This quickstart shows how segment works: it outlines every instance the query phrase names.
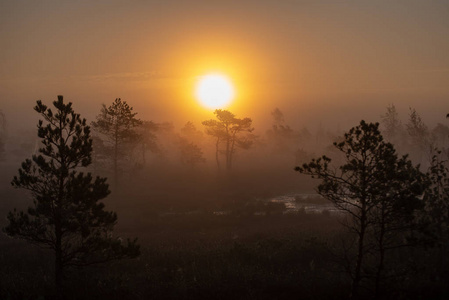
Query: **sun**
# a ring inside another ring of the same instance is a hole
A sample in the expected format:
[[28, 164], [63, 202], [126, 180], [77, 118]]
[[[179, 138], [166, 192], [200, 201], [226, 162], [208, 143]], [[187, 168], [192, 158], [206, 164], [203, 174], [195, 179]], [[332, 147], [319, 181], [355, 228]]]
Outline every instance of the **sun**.
[[209, 74], [200, 77], [197, 83], [195, 91], [196, 91], [196, 96], [200, 103], [204, 106], [211, 109], [216, 109], [223, 108], [229, 105], [233, 99], [235, 94], [233, 85], [228, 77], [224, 75], [218, 74]]

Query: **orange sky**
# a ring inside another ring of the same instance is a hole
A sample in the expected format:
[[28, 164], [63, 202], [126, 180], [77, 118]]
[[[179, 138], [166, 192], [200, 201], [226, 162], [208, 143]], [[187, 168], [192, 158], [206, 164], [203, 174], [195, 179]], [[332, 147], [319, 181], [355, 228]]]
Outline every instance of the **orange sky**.
[[427, 121], [445, 121], [444, 117], [449, 108], [449, 1], [388, 0], [328, 1], [265, 1], [181, 1], [69, 0], [14, 1], [0, 0], [0, 106], [12, 124], [27, 119], [36, 99], [52, 102], [58, 94], [63, 94], [83, 116], [91, 120], [99, 111], [101, 102], [108, 104], [119, 96], [133, 106], [141, 118], [159, 121], [174, 121], [178, 126], [189, 120], [196, 122], [212, 117], [211, 112], [200, 107], [192, 96], [195, 78], [209, 71], [219, 71], [231, 77], [236, 85], [237, 97], [230, 109], [241, 117], [253, 117], [256, 126], [270, 116], [270, 111], [279, 106], [289, 122], [298, 126], [324, 124], [328, 126], [350, 127], [362, 119], [377, 119], [388, 103], [395, 103], [406, 119], [409, 106], [415, 107]]

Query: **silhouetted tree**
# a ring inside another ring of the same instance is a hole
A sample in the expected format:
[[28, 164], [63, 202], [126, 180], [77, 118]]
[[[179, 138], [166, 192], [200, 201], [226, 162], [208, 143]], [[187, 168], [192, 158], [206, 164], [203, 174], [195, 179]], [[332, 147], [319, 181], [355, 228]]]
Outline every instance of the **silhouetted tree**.
[[205, 158], [203, 157], [203, 153], [200, 147], [193, 143], [181, 138], [180, 143], [181, 161], [191, 167], [193, 167], [199, 163], [203, 163], [205, 162]]
[[219, 161], [220, 143], [224, 144], [224, 148], [223, 152], [225, 156], [226, 170], [230, 170], [232, 167], [233, 156], [237, 147], [244, 149], [248, 149], [252, 144], [255, 138], [252, 134], [242, 135], [245, 132], [250, 133], [255, 129], [251, 127], [253, 121], [249, 118], [240, 119], [236, 118], [234, 114], [226, 110], [218, 109], [213, 112], [216, 116], [217, 120], [210, 119], [202, 122], [203, 125], [206, 126], [206, 134], [210, 135], [216, 138], [216, 156], [217, 166], [220, 167]]
[[207, 160], [203, 157], [203, 152], [200, 147], [197, 143], [201, 142], [203, 135], [201, 131], [197, 130], [194, 124], [189, 121], [181, 128], [180, 132], [179, 141], [179, 145], [181, 160], [183, 163], [193, 167], [199, 163], [203, 163]]
[[94, 129], [105, 137], [105, 141], [112, 149], [112, 153], [111, 157], [112, 159], [115, 185], [117, 186], [118, 182], [118, 168], [119, 162], [124, 153], [124, 147], [137, 141], [139, 137], [136, 129], [143, 122], [136, 118], [137, 113], [132, 112], [133, 108], [119, 98], [116, 98], [114, 102], [108, 107], [103, 104], [100, 114], [97, 116], [97, 120], [91, 123]]
[[423, 198], [425, 206], [423, 211], [419, 214], [420, 230], [414, 238], [417, 242], [425, 245], [427, 251], [432, 250], [432, 256], [436, 264], [431, 266], [434, 277], [446, 277], [449, 264], [449, 260], [448, 256], [449, 250], [449, 169], [447, 166], [447, 160], [442, 159], [441, 151], [435, 150], [435, 154], [432, 159], [431, 164], [426, 175], [429, 181], [429, 185], [424, 194]]
[[400, 133], [402, 129], [402, 124], [399, 118], [399, 117], [398, 113], [394, 104], [392, 104], [387, 106], [387, 112], [383, 115], [381, 116], [382, 122], [384, 128], [383, 133], [387, 140], [391, 142], [395, 142], [397, 137]]
[[192, 122], [188, 121], [181, 129], [180, 131], [183, 136], [190, 141], [197, 144], [201, 142], [201, 140], [203, 137], [203, 132], [199, 131], [196, 127]]
[[25, 212], [15, 210], [7, 215], [9, 223], [3, 230], [7, 234], [12, 237], [23, 239], [40, 246], [52, 249], [55, 254], [55, 282], [58, 298], [62, 298], [64, 270], [70, 266], [85, 266], [126, 257], [136, 257], [139, 253], [139, 247], [135, 240], [123, 245], [121, 240], [112, 236], [113, 228], [117, 220], [117, 215], [113, 212], [104, 211], [104, 204], [99, 201], [106, 197], [110, 192], [105, 178], [93, 178], [90, 173], [85, 174], [76, 171], [81, 167], [86, 167], [91, 163], [92, 143], [90, 136], [90, 128], [86, 125], [86, 121], [73, 111], [71, 103], [64, 104], [62, 96], [58, 96], [58, 100], [53, 102], [56, 111], [51, 110], [39, 100], [35, 109], [43, 118], [38, 124], [38, 137], [42, 139], [43, 147], [39, 149], [40, 154], [24, 161], [19, 171], [19, 175], [14, 177], [12, 183], [13, 187], [29, 190], [34, 200], [34, 205]]
[[300, 134], [294, 130], [288, 125], [285, 124], [284, 117], [283, 113], [277, 108], [271, 112], [273, 119], [273, 124], [271, 129], [266, 132], [268, 138], [271, 142], [275, 151], [273, 152], [284, 153], [290, 151], [292, 154], [299, 144]]
[[205, 127], [206, 125], [206, 134], [210, 135], [216, 138], [215, 147], [215, 155], [216, 163], [219, 170], [220, 168], [220, 161], [219, 157], [220, 149], [220, 142], [227, 139], [225, 130], [224, 129], [220, 121], [214, 120], [209, 120], [201, 122]]
[[438, 152], [438, 154], [433, 156], [432, 162], [428, 172], [428, 176], [431, 186], [427, 189], [424, 197], [426, 217], [430, 224], [430, 228], [433, 232], [433, 235], [439, 244], [449, 246], [449, 169], [447, 166], [447, 161], [440, 159], [441, 152]]
[[284, 123], [284, 116], [282, 112], [281, 112], [279, 108], [275, 108], [271, 113], [272, 117], [274, 121], [275, 125], [279, 125]]
[[142, 121], [142, 123], [135, 129], [139, 137], [138, 148], [139, 153], [140, 151], [141, 157], [141, 161], [144, 166], [146, 163], [146, 155], [149, 151], [154, 153], [159, 151], [156, 141], [157, 140], [156, 133], [159, 129], [159, 125], [151, 121]]
[[431, 134], [431, 143], [435, 148], [442, 149], [442, 152], [446, 152], [446, 156], [447, 154], [448, 143], [449, 133], [449, 127], [440, 123], [436, 123], [438, 124], [432, 129]]
[[97, 136], [93, 136], [92, 138], [94, 147], [93, 146], [92, 159], [92, 163], [94, 171], [97, 171], [105, 168], [105, 164], [109, 163], [112, 151], [112, 149], [106, 145], [105, 146], [104, 140]]
[[171, 159], [175, 157], [178, 152], [179, 148], [178, 149], [179, 143], [179, 135], [175, 131], [175, 127], [172, 122], [162, 122], [156, 124], [157, 128], [157, 131], [154, 131], [157, 141], [157, 147], [156, 151], [158, 155], [157, 158], [159, 161], [159, 163], [167, 164]]
[[409, 120], [406, 124], [406, 129], [409, 136], [411, 140], [411, 144], [415, 151], [416, 155], [415, 159], [419, 162], [422, 160], [422, 155], [428, 151], [433, 149], [430, 143], [429, 138], [429, 132], [428, 128], [424, 123], [419, 115], [415, 109], [410, 108]]
[[[385, 254], [387, 250], [396, 247], [397, 236], [412, 226], [413, 212], [421, 207], [422, 203], [419, 197], [425, 189], [425, 179], [423, 174], [404, 156], [399, 159], [391, 143], [384, 142], [379, 130], [379, 123], [374, 124], [361, 121], [360, 125], [351, 129], [346, 133], [342, 142], [334, 143], [335, 148], [345, 157], [345, 162], [340, 166], [330, 167], [331, 159], [325, 156], [315, 159], [301, 167], [295, 167], [298, 172], [322, 179], [317, 190], [319, 194], [328, 199], [340, 210], [345, 212], [349, 218], [345, 226], [357, 236], [355, 259], [348, 259], [349, 263], [355, 260], [355, 265], [348, 265], [348, 270], [352, 279], [352, 297], [358, 297], [362, 281], [366, 278], [366, 272], [374, 273], [376, 296], [380, 291], [380, 284], [385, 264]], [[368, 255], [374, 255], [377, 262], [374, 272], [370, 271], [365, 262]]]

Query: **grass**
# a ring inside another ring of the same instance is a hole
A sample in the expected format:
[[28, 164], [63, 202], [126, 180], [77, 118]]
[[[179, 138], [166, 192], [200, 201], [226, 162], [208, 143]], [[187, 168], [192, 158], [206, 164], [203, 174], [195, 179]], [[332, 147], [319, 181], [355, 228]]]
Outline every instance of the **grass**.
[[[265, 203], [255, 200], [282, 193], [282, 189], [278, 190], [271, 188], [283, 184], [286, 192], [293, 192], [294, 181], [274, 182], [260, 190], [260, 183], [249, 176], [238, 177], [239, 184], [231, 183], [219, 184], [207, 174], [158, 174], [146, 179], [149, 183], [141, 180], [123, 184], [127, 193], [114, 192], [105, 202], [107, 209], [117, 211], [119, 218], [116, 234], [125, 237], [138, 237], [142, 248], [142, 254], [138, 259], [118, 261], [90, 268], [68, 270], [65, 282], [67, 299], [267, 299], [344, 299], [348, 297], [350, 279], [345, 273], [340, 260], [340, 241], [345, 235], [337, 217], [325, 212], [318, 214], [307, 214], [303, 211], [290, 214], [282, 214], [282, 207], [268, 207]], [[54, 294], [53, 277], [53, 255], [50, 251], [41, 249], [21, 241], [15, 241], [0, 233], [0, 299], [52, 299]], [[439, 249], [416, 249], [398, 249], [390, 263], [391, 277], [385, 284], [384, 299], [445, 299], [449, 298], [448, 275], [449, 264], [437, 260]], [[0, 199], [0, 214], [4, 216], [15, 207], [24, 208], [31, 204], [29, 196], [22, 191], [11, 189], [8, 184], [15, 170], [0, 172]], [[217, 215], [213, 211], [230, 210], [231, 214]], [[0, 227], [6, 226], [6, 218], [0, 218]], [[254, 215], [259, 210], [265, 210], [266, 215]], [[194, 177], [190, 182], [182, 182], [187, 176]], [[268, 174], [260, 174], [260, 178], [265, 178]], [[313, 200], [321, 203], [323, 198]], [[173, 181], [178, 188], [171, 187]]]
[[[326, 269], [331, 258], [325, 248], [325, 237], [318, 238], [317, 233], [326, 231], [323, 220], [329, 224], [336, 222], [330, 218], [305, 215], [299, 216], [256, 216], [252, 218], [233, 216], [216, 216], [211, 214], [169, 216], [150, 219], [132, 234], [141, 238], [142, 254], [138, 259], [115, 262], [89, 269], [71, 270], [66, 282], [69, 299], [225, 299], [233, 298], [242, 299], [290, 299], [294, 295], [302, 295], [309, 300], [327, 290], [322, 288], [322, 284], [338, 283], [334, 290], [345, 290], [336, 287], [346, 284], [337, 275]], [[1, 241], [2, 249], [0, 277], [0, 299], [36, 299], [40, 296], [48, 298], [52, 296], [52, 257], [51, 253], [25, 243], [2, 237]], [[125, 226], [119, 226], [118, 230], [125, 234], [131, 234]]]
[[[345, 299], [348, 295], [350, 281], [337, 258], [339, 241], [344, 235], [336, 218], [325, 214], [297, 214], [262, 216], [250, 216], [232, 215], [218, 216], [211, 213], [204, 213], [157, 216], [140, 221], [138, 228], [134, 223], [121, 222], [117, 228], [117, 233], [123, 236], [138, 236], [142, 247], [142, 254], [138, 259], [118, 261], [90, 268], [68, 270], [66, 281], [67, 299], [311, 299]], [[51, 252], [2, 236], [0, 240], [0, 299], [51, 299], [53, 294], [53, 257]], [[449, 276], [445, 273], [435, 273], [436, 257], [429, 248], [428, 249], [400, 250], [393, 257], [396, 270], [403, 273], [390, 279], [386, 286], [385, 299], [425, 299], [429, 294], [434, 299], [443, 299], [449, 291], [445, 283]]]

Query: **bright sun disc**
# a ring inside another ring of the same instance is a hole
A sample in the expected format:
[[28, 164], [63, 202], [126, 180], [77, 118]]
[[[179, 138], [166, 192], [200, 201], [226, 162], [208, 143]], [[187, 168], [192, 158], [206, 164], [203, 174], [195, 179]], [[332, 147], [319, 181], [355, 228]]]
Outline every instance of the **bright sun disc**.
[[208, 108], [215, 109], [222, 108], [228, 105], [232, 100], [234, 96], [234, 89], [230, 81], [226, 76], [215, 74], [209, 74], [201, 77], [196, 87], [196, 97], [200, 100], [201, 104]]

